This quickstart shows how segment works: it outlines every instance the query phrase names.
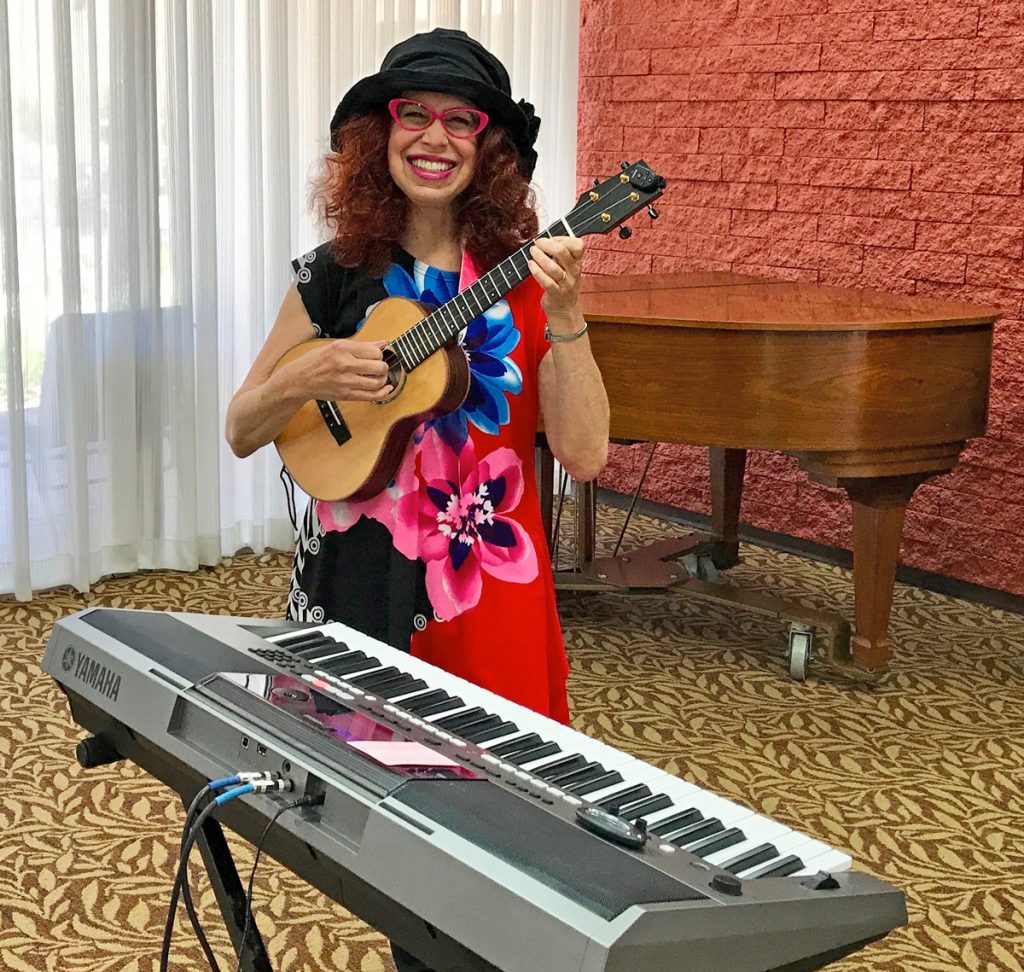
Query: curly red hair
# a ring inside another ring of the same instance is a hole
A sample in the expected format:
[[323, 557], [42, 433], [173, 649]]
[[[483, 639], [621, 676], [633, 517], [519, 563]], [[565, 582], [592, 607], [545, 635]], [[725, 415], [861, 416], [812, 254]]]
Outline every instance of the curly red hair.
[[[332, 136], [332, 151], [325, 157], [323, 172], [313, 183], [312, 206], [332, 234], [330, 249], [335, 260], [345, 267], [360, 267], [375, 277], [383, 274], [393, 259], [393, 249], [400, 243], [407, 216], [407, 199], [393, 181], [388, 167], [387, 149], [391, 120], [385, 113], [372, 113], [349, 119]], [[520, 169], [518, 153], [502, 127], [491, 123], [479, 139], [473, 181], [457, 200], [456, 229], [462, 245], [483, 268], [490, 268], [537, 234], [538, 224], [530, 183]]]

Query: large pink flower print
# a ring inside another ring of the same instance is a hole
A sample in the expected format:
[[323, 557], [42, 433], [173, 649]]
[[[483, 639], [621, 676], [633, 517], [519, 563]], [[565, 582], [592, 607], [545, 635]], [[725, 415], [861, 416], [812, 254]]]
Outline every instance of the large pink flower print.
[[318, 517], [326, 530], [344, 532], [348, 530], [364, 515], [385, 525], [392, 534], [397, 548], [410, 559], [416, 559], [415, 522], [402, 522], [401, 517], [401, 501], [404, 496], [415, 492], [419, 485], [415, 472], [415, 453], [411, 448], [406, 453], [394, 479], [378, 494], [366, 500], [315, 501]]
[[506, 582], [528, 583], [538, 576], [537, 556], [530, 537], [515, 520], [506, 516], [519, 505], [524, 489], [521, 462], [512, 448], [498, 448], [477, 463], [471, 438], [457, 454], [430, 428], [419, 445], [420, 488], [417, 494], [408, 494], [399, 500], [398, 520], [407, 522], [418, 514], [419, 554], [426, 564], [427, 591], [437, 616], [446, 621], [475, 606], [480, 601], [483, 572]]

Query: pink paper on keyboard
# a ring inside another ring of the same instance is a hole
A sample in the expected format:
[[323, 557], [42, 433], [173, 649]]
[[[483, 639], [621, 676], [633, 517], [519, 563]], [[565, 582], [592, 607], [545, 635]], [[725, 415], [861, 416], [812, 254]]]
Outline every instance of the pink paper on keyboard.
[[413, 741], [391, 740], [393, 741], [350, 741], [348, 745], [386, 766], [433, 767], [454, 767], [460, 764], [420, 743]]

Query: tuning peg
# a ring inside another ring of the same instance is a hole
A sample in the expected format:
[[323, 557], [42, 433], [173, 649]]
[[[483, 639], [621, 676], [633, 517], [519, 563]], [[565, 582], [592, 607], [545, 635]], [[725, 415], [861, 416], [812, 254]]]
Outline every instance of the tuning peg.
[[653, 204], [649, 204], [647, 208], [647, 212], [650, 218], [654, 220], [658, 219], [660, 214], [658, 212], [654, 207]]
[[620, 164], [620, 168], [624, 171], [628, 170], [629, 164], [627, 161], [622, 161]]
[[632, 229], [627, 226], [621, 226], [619, 229], [618, 234], [621, 239], [626, 240], [630, 238], [632, 234]]

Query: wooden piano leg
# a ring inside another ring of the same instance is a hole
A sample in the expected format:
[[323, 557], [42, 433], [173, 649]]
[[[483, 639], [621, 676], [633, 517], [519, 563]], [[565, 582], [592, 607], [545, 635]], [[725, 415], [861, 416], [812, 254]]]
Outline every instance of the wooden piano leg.
[[712, 558], [717, 569], [726, 569], [739, 563], [739, 548], [738, 535], [746, 457], [746, 450], [740, 449], [711, 447], [709, 451], [712, 512], [712, 532], [719, 541], [712, 552]]
[[855, 630], [851, 642], [852, 665], [868, 671], [884, 671], [888, 666], [890, 651], [888, 628], [894, 589], [896, 568], [901, 540], [906, 507], [914, 490], [925, 476], [912, 476], [859, 480], [845, 480], [841, 482], [848, 492], [853, 506], [853, 534], [855, 613]]

